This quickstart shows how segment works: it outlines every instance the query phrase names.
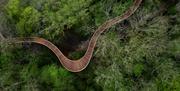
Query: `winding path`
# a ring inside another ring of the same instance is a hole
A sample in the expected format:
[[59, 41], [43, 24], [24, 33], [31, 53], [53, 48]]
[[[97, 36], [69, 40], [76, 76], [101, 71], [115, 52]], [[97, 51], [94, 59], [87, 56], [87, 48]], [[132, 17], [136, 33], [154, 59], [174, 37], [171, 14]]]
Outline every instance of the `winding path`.
[[89, 42], [88, 48], [87, 48], [86, 52], [83, 57], [77, 60], [71, 60], [69, 59], [65, 56], [63, 54], [54, 44], [49, 41], [45, 39], [36, 37], [24, 38], [17, 38], [11, 39], [12, 42], [17, 43], [21, 43], [25, 42], [30, 43], [35, 43], [43, 45], [49, 48], [58, 58], [61, 64], [68, 70], [72, 72], [77, 72], [81, 71], [86, 68], [90, 61], [95, 47], [97, 41], [102, 32], [103, 32], [107, 29], [116, 24], [126, 19], [134, 13], [139, 6], [142, 1], [143, 0], [134, 0], [134, 2], [132, 6], [122, 15], [109, 20], [104, 23], [100, 26], [98, 28], [93, 35], [90, 41]]

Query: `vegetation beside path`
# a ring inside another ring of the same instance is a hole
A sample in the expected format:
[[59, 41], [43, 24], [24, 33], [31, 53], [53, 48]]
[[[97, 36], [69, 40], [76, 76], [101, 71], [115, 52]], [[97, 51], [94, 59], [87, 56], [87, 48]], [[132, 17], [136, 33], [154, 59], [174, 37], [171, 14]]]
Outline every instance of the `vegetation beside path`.
[[[102, 35], [98, 41], [98, 44], [90, 64], [84, 71], [77, 73], [72, 73], [59, 66], [60, 64], [58, 60], [51, 51], [44, 47], [35, 44], [9, 45], [3, 42], [0, 43], [0, 90], [5, 91], [52, 91], [85, 91], [133, 91], [180, 91], [180, 75], [179, 71], [180, 65], [180, 10], [180, 2], [177, 0], [162, 1], [164, 0], [144, 0], [141, 6], [136, 13], [127, 20], [120, 24], [118, 24]], [[74, 52], [75, 48], [69, 48], [68, 45], [76, 45], [81, 44], [82, 41], [86, 41], [93, 33], [96, 28], [105, 21], [121, 14], [130, 6], [133, 0], [75, 0], [77, 1], [69, 0], [10, 0], [7, 2], [3, 3], [3, 9], [0, 9], [0, 31], [5, 38], [16, 37], [22, 37], [37, 36], [46, 38], [56, 44], [60, 49], [63, 48], [67, 55], [71, 58], [75, 59], [81, 57], [85, 51]], [[169, 6], [162, 6], [167, 4]]]

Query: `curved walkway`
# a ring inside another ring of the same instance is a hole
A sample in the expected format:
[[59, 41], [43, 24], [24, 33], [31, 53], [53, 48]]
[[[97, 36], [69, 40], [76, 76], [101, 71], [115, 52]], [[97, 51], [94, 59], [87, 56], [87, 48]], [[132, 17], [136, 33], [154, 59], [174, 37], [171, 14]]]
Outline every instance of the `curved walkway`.
[[25, 42], [32, 43], [30, 42], [40, 44], [45, 46], [49, 48], [58, 58], [62, 65], [68, 70], [72, 72], [77, 72], [81, 71], [86, 68], [90, 61], [95, 47], [97, 41], [102, 32], [106, 31], [105, 30], [118, 23], [121, 22], [131, 16], [136, 10], [139, 6], [142, 1], [143, 0], [134, 0], [134, 2], [132, 6], [122, 15], [109, 20], [104, 23], [100, 26], [98, 28], [93, 35], [90, 41], [87, 49], [86, 52], [83, 57], [77, 60], [71, 60], [69, 59], [65, 56], [63, 54], [54, 44], [49, 41], [45, 39], [36, 37], [24, 38], [17, 38], [11, 39], [16, 43], [21, 43]]

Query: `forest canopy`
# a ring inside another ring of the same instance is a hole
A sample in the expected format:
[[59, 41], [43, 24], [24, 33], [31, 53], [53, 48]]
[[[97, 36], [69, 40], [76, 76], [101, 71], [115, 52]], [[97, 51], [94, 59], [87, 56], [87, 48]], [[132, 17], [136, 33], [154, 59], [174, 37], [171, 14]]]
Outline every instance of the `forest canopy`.
[[0, 3], [0, 91], [180, 91], [180, 1], [176, 0], [144, 0], [136, 12], [126, 20], [115, 25], [102, 34], [98, 40], [93, 56], [90, 63], [86, 69], [77, 73], [70, 72], [63, 67], [55, 55], [47, 48], [43, 46], [31, 43], [17, 44], [11, 44], [3, 40], [19, 37], [42, 37], [54, 43], [68, 58], [75, 59], [81, 58], [87, 49], [82, 49], [79, 47], [84, 47], [86, 42], [90, 39], [95, 30], [104, 22], [115, 17], [123, 14], [132, 4], [134, 0], [1, 0]]

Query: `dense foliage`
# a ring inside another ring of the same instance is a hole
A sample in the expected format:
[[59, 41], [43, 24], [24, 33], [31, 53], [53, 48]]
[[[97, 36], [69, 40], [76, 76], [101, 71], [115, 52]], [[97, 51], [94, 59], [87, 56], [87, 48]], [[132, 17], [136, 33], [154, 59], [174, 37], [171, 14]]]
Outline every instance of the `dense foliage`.
[[[6, 41], [0, 41], [0, 91], [80, 91], [156, 91], [180, 91], [180, 32], [180, 2], [177, 0], [144, 0], [140, 7], [133, 16], [132, 16], [127, 20], [110, 28], [106, 33], [103, 33], [97, 43], [97, 46], [90, 64], [84, 71], [77, 73], [72, 73], [63, 68], [54, 54], [45, 47], [34, 44], [10, 44]], [[23, 37], [36, 36], [46, 38], [54, 43], [70, 58], [76, 59], [81, 57], [84, 53], [84, 50], [79, 52], [74, 52], [76, 47], [72, 47], [72, 45], [76, 46], [91, 37], [91, 36], [97, 27], [107, 20], [120, 15], [132, 4], [133, 0], [37, 0], [7, 0], [9, 1], [0, 2], [0, 33], [6, 37], [4, 38], [19, 37]]]

